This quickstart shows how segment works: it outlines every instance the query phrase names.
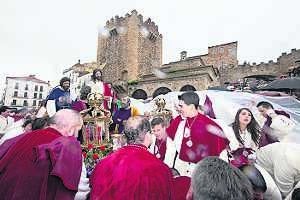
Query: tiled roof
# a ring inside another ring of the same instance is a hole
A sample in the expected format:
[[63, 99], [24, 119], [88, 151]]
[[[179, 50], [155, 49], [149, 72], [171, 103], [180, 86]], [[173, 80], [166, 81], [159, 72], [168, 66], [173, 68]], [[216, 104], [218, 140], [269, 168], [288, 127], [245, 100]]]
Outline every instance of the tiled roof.
[[8, 79], [10, 79], [25, 81], [30, 81], [38, 83], [49, 84], [48, 82], [41, 80], [35, 77], [35, 75], [28, 75], [30, 76], [18, 77], [6, 77], [6, 81]]

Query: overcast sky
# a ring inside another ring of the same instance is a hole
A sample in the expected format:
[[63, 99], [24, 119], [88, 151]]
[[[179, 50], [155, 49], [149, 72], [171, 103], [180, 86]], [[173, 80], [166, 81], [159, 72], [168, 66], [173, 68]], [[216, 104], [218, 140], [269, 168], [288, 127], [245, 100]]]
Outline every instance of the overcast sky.
[[40, 0], [0, 0], [0, 65], [1, 71], [0, 84], [3, 88], [4, 76], [20, 76], [34, 74], [45, 81], [49, 80], [55, 86], [57, 79], [61, 78], [63, 69], [71, 67], [79, 59], [83, 62], [96, 61], [98, 27], [104, 26], [107, 20], [116, 15], [122, 16], [134, 9], [143, 15], [145, 20], [149, 17], [159, 26], [159, 30], [163, 35], [163, 63], [178, 60], [180, 51], [186, 50], [190, 56], [208, 53], [206, 47], [238, 40], [238, 59], [240, 64], [245, 61], [258, 62], [276, 59], [280, 54], [293, 48], [300, 49], [300, 39], [299, 35], [300, 27], [299, 13], [300, 1], [296, 0], [253, 0], [249, 1], [241, 0], [105, 0], [50, 0], [46, 1]]

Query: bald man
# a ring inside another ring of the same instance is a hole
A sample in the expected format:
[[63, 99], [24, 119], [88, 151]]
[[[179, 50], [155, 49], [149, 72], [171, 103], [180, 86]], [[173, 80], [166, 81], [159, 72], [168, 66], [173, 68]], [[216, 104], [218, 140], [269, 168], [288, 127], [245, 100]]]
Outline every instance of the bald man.
[[34, 131], [16, 137], [5, 142], [0, 148], [0, 193], [1, 199], [67, 199], [74, 199], [75, 195], [77, 191], [81, 172], [82, 164], [81, 148], [79, 143], [76, 138], [83, 123], [81, 116], [78, 112], [69, 109], [65, 109], [57, 112], [50, 120], [50, 124], [48, 128]]

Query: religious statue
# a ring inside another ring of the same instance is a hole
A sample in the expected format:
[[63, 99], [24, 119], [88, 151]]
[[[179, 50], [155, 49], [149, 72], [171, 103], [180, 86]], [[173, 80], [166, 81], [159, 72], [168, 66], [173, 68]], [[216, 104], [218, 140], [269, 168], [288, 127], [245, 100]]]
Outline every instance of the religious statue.
[[95, 146], [99, 146], [105, 143], [108, 143], [110, 139], [109, 130], [109, 125], [111, 122], [111, 113], [103, 107], [104, 96], [102, 94], [98, 93], [90, 93], [87, 97], [87, 101], [90, 108], [80, 112], [83, 116], [84, 123], [83, 132], [83, 141], [84, 139], [83, 145], [93, 144]]
[[164, 98], [156, 98], [155, 101], [156, 108], [152, 111], [150, 112], [150, 116], [153, 117], [160, 117], [164, 119], [167, 123], [168, 125], [169, 123], [172, 118], [172, 111], [168, 109], [165, 108], [166, 104], [166, 102]]

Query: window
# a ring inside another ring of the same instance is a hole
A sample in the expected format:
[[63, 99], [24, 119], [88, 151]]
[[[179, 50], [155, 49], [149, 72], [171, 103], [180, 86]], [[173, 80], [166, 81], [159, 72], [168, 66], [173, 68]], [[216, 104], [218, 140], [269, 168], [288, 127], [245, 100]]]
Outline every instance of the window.
[[27, 100], [24, 100], [23, 105], [24, 106], [28, 106], [28, 104]]
[[24, 97], [27, 97], [27, 92], [24, 92]]
[[19, 83], [15, 83], [15, 89], [19, 89]]
[[40, 86], [40, 92], [43, 92], [43, 86]]
[[14, 99], [11, 104], [12, 105], [16, 105], [16, 100]]
[[121, 75], [121, 80], [126, 81], [127, 81], [128, 77], [128, 71], [124, 70]]
[[34, 93], [34, 98], [37, 98], [37, 93]]
[[18, 96], [18, 92], [16, 91], [15, 91], [13, 96], [16, 97]]
[[31, 105], [36, 106], [36, 100], [33, 100], [33, 104]]
[[39, 94], [39, 99], [42, 99], [42, 93]]
[[42, 105], [42, 101], [39, 101], [38, 106], [41, 106]]
[[220, 53], [224, 53], [224, 47], [220, 47], [219, 51]]
[[115, 28], [111, 30], [110, 29], [110, 33], [109, 31], [111, 38], [113, 36], [117, 36], [118, 34], [117, 29]]
[[150, 41], [155, 42], [157, 38], [157, 37], [154, 33], [150, 33], [148, 37]]
[[35, 85], [35, 91], [38, 91], [38, 85]]
[[28, 84], [26, 84], [25, 89], [26, 90], [28, 90]]

